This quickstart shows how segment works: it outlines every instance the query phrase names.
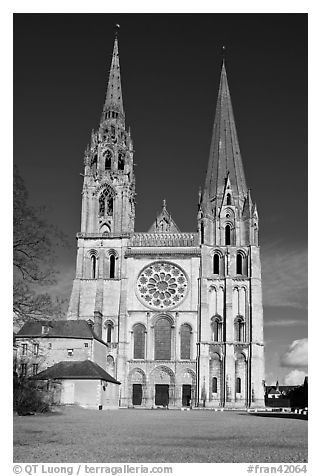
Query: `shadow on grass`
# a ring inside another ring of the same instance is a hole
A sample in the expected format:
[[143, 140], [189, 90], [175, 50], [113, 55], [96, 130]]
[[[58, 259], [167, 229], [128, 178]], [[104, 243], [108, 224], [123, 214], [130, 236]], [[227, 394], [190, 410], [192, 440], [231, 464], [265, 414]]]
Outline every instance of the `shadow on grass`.
[[285, 413], [277, 412], [258, 412], [256, 413], [247, 413], [247, 415], [256, 417], [275, 418], [297, 419], [304, 420], [308, 420], [308, 415], [299, 414], [291, 413], [283, 412]]

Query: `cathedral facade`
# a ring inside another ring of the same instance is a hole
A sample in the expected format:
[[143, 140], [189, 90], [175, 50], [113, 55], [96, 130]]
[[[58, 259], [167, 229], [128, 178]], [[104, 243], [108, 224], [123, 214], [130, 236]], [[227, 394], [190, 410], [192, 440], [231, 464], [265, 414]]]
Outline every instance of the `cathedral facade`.
[[105, 342], [107, 348], [105, 370], [120, 382], [119, 406], [166, 407], [197, 406], [231, 408], [264, 407], [264, 364], [263, 319], [260, 255], [258, 240], [258, 213], [246, 183], [237, 136], [224, 62], [222, 66], [208, 167], [204, 187], [199, 197], [196, 233], [181, 232], [171, 217], [165, 202], [148, 232], [135, 232], [135, 182], [132, 137], [126, 125], [122, 94], [117, 36], [115, 40], [105, 103], [98, 129], [92, 132], [90, 143], [85, 152], [81, 221], [81, 229], [77, 236], [77, 264], [67, 318], [71, 320], [84, 320], [90, 323], [99, 339]]

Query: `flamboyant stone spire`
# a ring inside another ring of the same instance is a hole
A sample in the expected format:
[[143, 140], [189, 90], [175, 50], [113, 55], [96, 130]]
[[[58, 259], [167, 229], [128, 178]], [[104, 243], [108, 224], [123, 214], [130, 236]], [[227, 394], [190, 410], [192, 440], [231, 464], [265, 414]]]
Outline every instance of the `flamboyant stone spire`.
[[118, 24], [116, 30], [113, 51], [106, 96], [106, 97], [103, 109], [102, 120], [110, 119], [114, 118], [123, 121], [125, 120], [125, 115], [123, 105], [121, 82], [120, 66], [118, 46], [118, 40], [117, 36], [118, 30]]
[[243, 199], [247, 194], [247, 189], [235, 124], [224, 61], [223, 59], [216, 109], [210, 152], [206, 178], [204, 194], [209, 200], [222, 198], [225, 190], [227, 177], [229, 177], [233, 195], [236, 198]]

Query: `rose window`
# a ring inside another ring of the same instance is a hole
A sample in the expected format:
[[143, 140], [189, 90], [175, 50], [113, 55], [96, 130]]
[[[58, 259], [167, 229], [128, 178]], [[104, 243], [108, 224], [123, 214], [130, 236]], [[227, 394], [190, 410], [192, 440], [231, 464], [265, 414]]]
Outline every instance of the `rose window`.
[[176, 305], [183, 300], [186, 295], [188, 288], [188, 281], [186, 275], [183, 270], [176, 265], [165, 262], [157, 262], [145, 267], [141, 272], [137, 281], [137, 288], [138, 296], [143, 303], [158, 309], [170, 308]]

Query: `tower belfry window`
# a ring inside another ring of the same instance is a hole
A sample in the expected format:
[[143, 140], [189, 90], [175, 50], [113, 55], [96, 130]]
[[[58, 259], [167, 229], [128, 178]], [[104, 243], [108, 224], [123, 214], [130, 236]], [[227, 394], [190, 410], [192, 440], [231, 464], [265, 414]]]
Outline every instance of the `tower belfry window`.
[[115, 279], [115, 268], [116, 260], [115, 255], [111, 254], [109, 260], [109, 277], [113, 279], [114, 277]]
[[101, 193], [101, 194], [99, 198], [99, 216], [105, 216], [103, 215], [112, 216], [113, 214], [113, 198], [110, 192], [106, 189]]
[[111, 165], [112, 155], [111, 151], [109, 149], [105, 152], [104, 156], [105, 154], [105, 170], [107, 170], [111, 169]]
[[226, 203], [227, 205], [231, 205], [231, 196], [229, 192], [226, 197]]
[[91, 258], [91, 278], [94, 279], [96, 278], [97, 266], [97, 259], [95, 255], [92, 255]]
[[237, 259], [236, 264], [237, 270], [237, 274], [243, 274], [242, 266], [243, 264], [243, 257], [241, 253], [237, 253]]
[[123, 171], [124, 169], [125, 163], [125, 159], [124, 154], [121, 150], [118, 155], [118, 170], [119, 170]]
[[217, 253], [215, 253], [213, 257], [213, 274], [219, 274], [220, 272], [220, 255]]
[[231, 229], [230, 225], [226, 225], [225, 230], [225, 245], [230, 245], [231, 243]]

